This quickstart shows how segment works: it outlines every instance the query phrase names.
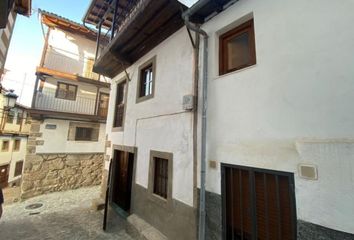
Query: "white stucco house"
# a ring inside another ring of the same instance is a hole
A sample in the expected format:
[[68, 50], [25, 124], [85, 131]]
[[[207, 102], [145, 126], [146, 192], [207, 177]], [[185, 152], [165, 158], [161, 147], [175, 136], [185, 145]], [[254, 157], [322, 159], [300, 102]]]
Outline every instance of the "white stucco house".
[[[114, 0], [104, 15], [98, 15], [97, 11], [104, 1], [93, 0], [84, 18], [85, 23], [97, 26], [99, 30], [98, 52], [93, 70], [112, 79], [111, 96], [107, 119], [107, 160], [111, 159], [110, 203], [112, 208], [136, 222], [139, 217], [169, 239], [196, 239], [198, 230], [208, 239], [347, 239], [353, 239], [354, 194], [353, 169], [353, 115], [350, 106], [354, 96], [352, 90], [354, 33], [351, 29], [353, 3], [328, 1], [262, 1], [200, 0], [189, 8], [176, 1], [133, 1], [120, 5]], [[198, 210], [205, 210], [206, 214], [198, 226]], [[106, 176], [110, 163], [106, 160], [105, 169]], [[203, 130], [203, 112], [207, 121]], [[208, 82], [207, 92], [202, 90]]]
[[46, 37], [41, 60], [36, 72], [37, 78], [34, 91], [31, 109], [31, 130], [27, 152], [22, 189], [22, 197], [25, 198], [48, 192], [57, 191], [99, 184], [101, 180], [101, 172], [105, 147], [105, 125], [107, 115], [110, 83], [108, 79], [92, 72], [92, 68], [95, 56], [96, 46], [95, 42], [96, 32], [84, 26], [54, 14], [41, 10], [41, 22], [46, 28]]

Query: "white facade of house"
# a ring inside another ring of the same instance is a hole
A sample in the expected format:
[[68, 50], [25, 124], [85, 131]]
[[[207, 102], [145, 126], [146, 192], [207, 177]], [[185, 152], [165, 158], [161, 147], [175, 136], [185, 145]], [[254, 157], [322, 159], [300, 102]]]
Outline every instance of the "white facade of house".
[[[193, 50], [186, 29], [182, 28], [128, 68], [127, 72], [130, 78], [128, 84], [127, 93], [126, 110], [123, 131], [112, 131], [114, 114], [117, 84], [122, 80], [127, 79], [124, 72], [116, 76], [112, 81], [106, 131], [111, 145], [132, 146], [137, 148], [137, 157], [135, 179], [134, 183], [139, 185], [147, 189], [148, 185], [150, 150], [173, 153], [173, 173], [172, 198], [192, 207], [194, 206], [193, 191], [193, 148], [192, 141], [193, 113], [183, 109], [183, 96], [193, 94]], [[153, 98], [137, 103], [136, 100], [137, 96], [138, 68], [147, 61], [156, 56], [155, 90]], [[112, 157], [112, 148], [107, 148], [106, 153]], [[108, 162], [106, 162], [106, 170], [108, 170]], [[179, 62], [174, 60], [179, 58]]]
[[[224, 163], [290, 172], [294, 173], [297, 219], [348, 233], [354, 234], [353, 218], [354, 214], [354, 115], [351, 105], [354, 100], [353, 87], [354, 66], [353, 68], [354, 34], [352, 25], [354, 2], [350, 1], [271, 1], [241, 0], [205, 23], [202, 27], [209, 35], [208, 116], [207, 143], [207, 161], [217, 161], [217, 169], [207, 167], [206, 190], [221, 195], [221, 182], [220, 163]], [[220, 76], [219, 72], [219, 36], [229, 30], [253, 18], [256, 48], [256, 65]], [[313, 165], [317, 170], [319, 179], [309, 180], [299, 177], [299, 164]]]

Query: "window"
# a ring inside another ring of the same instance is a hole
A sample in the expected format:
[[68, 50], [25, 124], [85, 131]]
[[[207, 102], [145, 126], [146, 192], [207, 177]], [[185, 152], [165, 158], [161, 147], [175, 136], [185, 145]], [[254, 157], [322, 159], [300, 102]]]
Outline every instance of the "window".
[[220, 36], [219, 41], [219, 74], [222, 75], [234, 71], [256, 64], [255, 40], [254, 35], [254, 25], [253, 20], [251, 20], [227, 32]]
[[23, 115], [24, 115], [23, 112], [18, 112], [17, 117], [16, 124], [19, 125], [22, 123]]
[[8, 113], [6, 122], [12, 124], [14, 120], [15, 114], [16, 113], [12, 110], [11, 109]]
[[115, 112], [114, 116], [113, 127], [122, 127], [123, 125], [124, 116], [125, 106], [126, 85], [126, 82], [124, 79], [124, 81], [118, 84], [117, 87], [116, 99], [115, 106]]
[[4, 152], [9, 150], [9, 141], [8, 140], [4, 140], [2, 143], [2, 151]]
[[94, 79], [98, 79], [98, 74], [97, 74], [93, 72], [94, 60], [93, 58], [86, 58], [84, 64], [84, 72], [83, 76], [86, 78]]
[[223, 239], [280, 239], [295, 240], [297, 231], [296, 228], [296, 215], [293, 174], [289, 173], [244, 167], [225, 165], [222, 164], [222, 191], [223, 213]]
[[19, 139], [15, 139], [14, 142], [13, 151], [19, 151], [20, 150], [20, 146], [21, 140]]
[[15, 172], [14, 177], [16, 177], [22, 175], [23, 165], [23, 161], [19, 161], [17, 162], [16, 163], [15, 168]]
[[64, 99], [69, 100], [74, 100], [76, 99], [77, 91], [77, 87], [78, 86], [69, 84], [58, 82], [56, 93], [56, 98]]
[[75, 140], [78, 141], [91, 141], [92, 137], [93, 129], [91, 128], [81, 127], [77, 127], [76, 129]]
[[173, 167], [173, 153], [154, 151], [150, 151], [150, 163], [149, 180], [148, 191], [150, 194], [150, 200], [154, 201], [161, 204], [166, 204], [171, 207], [172, 201], [172, 183], [173, 175], [172, 177], [173, 171], [172, 173]]
[[152, 98], [154, 94], [154, 89], [155, 71], [155, 67], [156, 57], [153, 58], [141, 66], [139, 68], [138, 84], [137, 91], [137, 102], [139, 102]]
[[168, 160], [166, 159], [155, 157], [154, 160], [155, 164], [154, 169], [154, 187], [153, 192], [158, 195], [164, 198], [167, 198], [168, 184]]

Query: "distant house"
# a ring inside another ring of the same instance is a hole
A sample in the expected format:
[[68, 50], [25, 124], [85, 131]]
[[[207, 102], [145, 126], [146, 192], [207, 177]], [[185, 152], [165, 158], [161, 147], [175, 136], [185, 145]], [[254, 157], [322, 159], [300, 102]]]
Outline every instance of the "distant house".
[[27, 151], [25, 168], [22, 189], [22, 197], [24, 198], [48, 192], [57, 191], [100, 184], [101, 180], [101, 171], [105, 147], [105, 125], [108, 107], [110, 84], [107, 79], [92, 72], [96, 48], [96, 32], [72, 21], [48, 12], [40, 11], [42, 24], [47, 27], [46, 37], [41, 60], [36, 72], [37, 76], [31, 110], [31, 131]]
[[0, 2], [0, 80], [2, 75], [4, 72], [4, 68], [9, 47], [16, 19], [18, 13], [25, 16], [30, 16], [31, 12], [31, 6], [32, 0], [4, 0]]
[[0, 97], [0, 109], [1, 107], [0, 117], [1, 121], [0, 126], [0, 186], [3, 188], [9, 185], [14, 185], [19, 186], [21, 181], [26, 150], [27, 140], [29, 134], [30, 126], [28, 122], [28, 114], [27, 107], [17, 104], [16, 104], [14, 108], [8, 109], [4, 109], [4, 101], [6, 101], [5, 90], [2, 90]]

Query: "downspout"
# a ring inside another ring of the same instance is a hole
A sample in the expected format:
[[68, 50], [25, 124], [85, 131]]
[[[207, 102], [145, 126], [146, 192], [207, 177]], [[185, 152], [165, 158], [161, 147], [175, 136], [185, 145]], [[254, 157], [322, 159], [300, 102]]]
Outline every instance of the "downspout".
[[206, 141], [207, 119], [207, 96], [208, 64], [208, 34], [198, 26], [190, 22], [189, 19], [191, 15], [205, 5], [209, 0], [200, 0], [194, 5], [182, 14], [186, 27], [191, 30], [202, 36], [204, 40], [203, 49], [203, 68], [202, 91], [202, 119], [201, 142], [201, 158], [200, 181], [200, 193], [199, 214], [198, 237], [199, 240], [205, 240], [205, 220], [206, 216], [205, 207], [205, 189], [206, 167]]

